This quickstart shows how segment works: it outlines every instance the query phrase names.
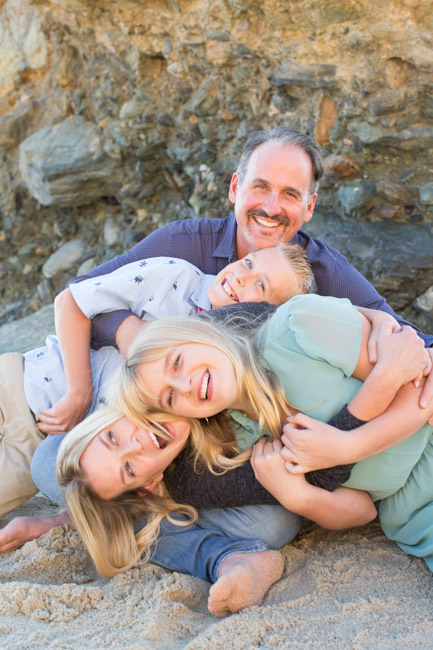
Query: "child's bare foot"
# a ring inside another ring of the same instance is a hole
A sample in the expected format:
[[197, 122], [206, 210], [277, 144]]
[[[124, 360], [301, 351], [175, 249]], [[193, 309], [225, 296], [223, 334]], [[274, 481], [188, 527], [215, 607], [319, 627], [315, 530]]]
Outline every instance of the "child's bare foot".
[[224, 617], [232, 613], [237, 612], [250, 605], [257, 605], [261, 603], [264, 596], [268, 590], [282, 575], [284, 564], [281, 554], [277, 551], [256, 552], [233, 554], [227, 557], [222, 563], [219, 570], [219, 577], [216, 583], [210, 589], [208, 601], [209, 612], [214, 614], [218, 617]]
[[50, 517], [28, 517], [24, 516], [15, 518], [0, 530], [0, 553], [9, 552], [18, 549], [27, 542], [39, 537], [54, 527], [63, 525], [70, 522], [68, 515], [64, 512]]

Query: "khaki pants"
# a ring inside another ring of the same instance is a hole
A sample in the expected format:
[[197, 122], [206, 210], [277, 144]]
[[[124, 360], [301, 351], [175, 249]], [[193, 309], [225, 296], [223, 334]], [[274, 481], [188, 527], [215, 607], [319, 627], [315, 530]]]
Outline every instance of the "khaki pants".
[[24, 356], [18, 353], [8, 353], [0, 356], [0, 517], [4, 515], [34, 495], [38, 491], [31, 478], [30, 465], [34, 452], [44, 437], [38, 430], [33, 416], [26, 401], [23, 384]]

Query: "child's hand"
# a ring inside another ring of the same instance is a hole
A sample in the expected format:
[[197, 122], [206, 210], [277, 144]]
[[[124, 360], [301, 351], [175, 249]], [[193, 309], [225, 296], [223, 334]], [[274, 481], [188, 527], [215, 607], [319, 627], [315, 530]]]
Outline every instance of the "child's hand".
[[70, 430], [84, 418], [91, 404], [92, 398], [87, 392], [85, 396], [72, 396], [67, 393], [64, 397], [59, 400], [54, 406], [37, 414], [39, 431], [52, 435], [66, 432]]
[[302, 510], [304, 503], [304, 498], [310, 486], [308, 485], [303, 474], [293, 475], [289, 474], [285, 468], [285, 462], [281, 455], [281, 451], [283, 447], [280, 441], [274, 440], [270, 441], [265, 438], [261, 438], [254, 446], [250, 461], [256, 478], [261, 484], [268, 491], [285, 507], [295, 512]]
[[288, 424], [284, 425], [281, 441], [285, 444], [280, 454], [286, 462], [285, 467], [287, 471], [293, 474], [297, 474], [330, 467], [341, 464], [345, 464], [347, 460], [343, 455], [348, 449], [351, 440], [346, 433], [334, 427], [313, 419], [302, 412], [288, 418]]
[[430, 373], [431, 369], [431, 360], [422, 340], [416, 333], [414, 329], [408, 326], [403, 326], [399, 332], [392, 332], [384, 328], [381, 335], [377, 340], [377, 366], [385, 370], [391, 376], [395, 376], [397, 384], [402, 385], [414, 380], [415, 386], [419, 385], [422, 377]]

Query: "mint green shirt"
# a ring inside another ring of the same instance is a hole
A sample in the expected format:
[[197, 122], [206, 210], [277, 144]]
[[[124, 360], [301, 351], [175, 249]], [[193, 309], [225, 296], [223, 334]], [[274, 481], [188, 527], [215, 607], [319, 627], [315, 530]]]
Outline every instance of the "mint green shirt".
[[[260, 363], [274, 371], [279, 377], [288, 400], [295, 408], [320, 421], [329, 421], [346, 404], [351, 401], [362, 383], [351, 376], [358, 362], [361, 342], [361, 325], [359, 313], [348, 300], [310, 294], [297, 296], [278, 308], [274, 315], [258, 332], [255, 343], [258, 351]], [[345, 486], [367, 490], [375, 500], [391, 495], [404, 484], [413, 467], [420, 457], [427, 443], [432, 428], [426, 425], [411, 437], [388, 450], [356, 464]], [[254, 443], [259, 437], [257, 423], [253, 422], [237, 411], [230, 411], [230, 415], [236, 420], [235, 434], [240, 447], [244, 449]]]

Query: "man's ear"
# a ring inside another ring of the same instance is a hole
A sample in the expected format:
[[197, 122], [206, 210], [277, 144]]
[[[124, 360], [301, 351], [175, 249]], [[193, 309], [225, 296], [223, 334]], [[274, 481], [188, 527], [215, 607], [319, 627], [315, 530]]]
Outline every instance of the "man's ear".
[[304, 222], [305, 223], [309, 222], [312, 218], [315, 205], [317, 197], [317, 194], [313, 194], [310, 198], [309, 203], [308, 203], [305, 217]]
[[229, 198], [232, 203], [235, 204], [236, 200], [237, 192], [239, 184], [239, 178], [237, 173], [235, 172], [232, 177], [229, 188]]

